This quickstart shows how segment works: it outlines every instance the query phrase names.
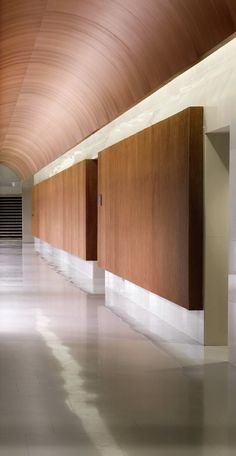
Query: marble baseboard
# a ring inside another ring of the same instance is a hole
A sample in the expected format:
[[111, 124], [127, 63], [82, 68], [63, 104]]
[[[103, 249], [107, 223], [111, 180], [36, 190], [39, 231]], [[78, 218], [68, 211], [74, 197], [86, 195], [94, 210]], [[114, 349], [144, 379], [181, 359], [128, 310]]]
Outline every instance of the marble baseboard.
[[146, 310], [177, 330], [201, 344], [204, 344], [204, 311], [189, 311], [136, 285], [113, 274], [106, 271], [105, 276], [106, 300], [106, 305], [111, 308], [116, 307], [120, 307], [122, 302], [124, 303], [127, 299], [136, 305]]
[[34, 242], [35, 250], [51, 265], [60, 273], [84, 291], [88, 293], [97, 294], [105, 294], [105, 271], [98, 267], [96, 261], [86, 261], [80, 258], [70, 254], [49, 244], [48, 243], [37, 238], [34, 238]]

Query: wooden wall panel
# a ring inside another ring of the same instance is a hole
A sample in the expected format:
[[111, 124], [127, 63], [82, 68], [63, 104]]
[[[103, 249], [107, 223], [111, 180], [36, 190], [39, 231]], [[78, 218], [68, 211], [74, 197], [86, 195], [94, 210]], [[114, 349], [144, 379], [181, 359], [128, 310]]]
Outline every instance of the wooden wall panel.
[[97, 256], [97, 160], [85, 160], [34, 186], [33, 193], [33, 235], [38, 238], [47, 242], [58, 248], [87, 260], [96, 260]]
[[[72, 167], [71, 170], [72, 174], [71, 179], [73, 183], [73, 193], [78, 195], [78, 198], [73, 198], [71, 202], [72, 203], [71, 218], [71, 228], [72, 226], [71, 238], [72, 246], [74, 246], [74, 250], [73, 250], [76, 255], [88, 258], [86, 248], [87, 238], [88, 234], [91, 230], [91, 226], [87, 231], [86, 235], [86, 226], [88, 226], [86, 223], [86, 199], [84, 196], [86, 189], [86, 166], [81, 166], [80, 164], [79, 164]], [[93, 190], [96, 189], [96, 192], [94, 192], [96, 199], [97, 192], [96, 185]], [[80, 246], [83, 246], [83, 251], [81, 252]], [[95, 168], [97, 165], [97, 161], [94, 164]], [[97, 170], [95, 170], [95, 174], [97, 175]], [[83, 220], [83, 223], [80, 223], [80, 220]], [[94, 237], [97, 238], [97, 232]], [[91, 200], [89, 200], [89, 204], [91, 204]], [[78, 231], [78, 226], [81, 228]], [[96, 257], [96, 250], [94, 250], [95, 254]], [[88, 163], [85, 161], [85, 165]], [[96, 211], [94, 213], [96, 216]]]
[[202, 309], [202, 199], [203, 149], [203, 108], [190, 108], [124, 140], [99, 154], [99, 192], [102, 196], [102, 204], [98, 210], [99, 231], [98, 258], [100, 266], [109, 271], [188, 309]]

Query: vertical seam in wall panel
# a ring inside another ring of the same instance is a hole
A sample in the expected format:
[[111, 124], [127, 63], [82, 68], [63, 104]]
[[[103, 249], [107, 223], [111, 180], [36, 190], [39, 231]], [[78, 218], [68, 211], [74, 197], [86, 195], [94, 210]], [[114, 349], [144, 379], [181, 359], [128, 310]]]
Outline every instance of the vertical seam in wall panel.
[[[203, 307], [203, 108], [199, 107], [192, 107], [190, 110], [190, 126], [189, 137], [190, 141], [189, 146], [189, 191], [189, 308], [192, 308], [201, 310]], [[201, 122], [201, 129], [200, 127], [199, 122]]]

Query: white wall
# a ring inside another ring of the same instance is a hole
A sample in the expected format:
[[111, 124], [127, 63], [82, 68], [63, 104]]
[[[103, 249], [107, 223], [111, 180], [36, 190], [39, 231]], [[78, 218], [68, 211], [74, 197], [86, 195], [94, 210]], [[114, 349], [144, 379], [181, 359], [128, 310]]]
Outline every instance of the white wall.
[[229, 260], [228, 256], [229, 230], [229, 133], [213, 133], [206, 136], [205, 152], [204, 157], [204, 213], [205, 217], [204, 230], [204, 243], [205, 247], [204, 264], [204, 319], [205, 323], [204, 328], [206, 345], [226, 345], [228, 342], [228, 274]]
[[7, 166], [0, 164], [0, 195], [20, 195], [22, 191], [22, 188], [21, 181], [17, 174], [9, 168]]
[[[48, 166], [35, 175], [35, 182], [39, 182], [85, 158], [93, 158], [97, 156], [98, 152], [122, 139], [166, 118], [190, 106], [204, 106], [205, 110], [204, 123], [205, 133], [213, 132], [228, 127], [230, 131], [230, 162], [229, 215], [230, 223], [229, 236], [230, 256], [229, 261], [230, 283], [230, 293], [229, 322], [236, 322], [236, 286], [235, 282], [236, 272], [236, 143], [236, 91], [235, 87], [236, 75], [236, 39], [234, 39], [189, 70], [179, 76], [118, 118]], [[235, 341], [231, 351], [231, 359], [236, 359], [236, 325], [230, 324], [230, 342]], [[193, 334], [200, 334], [202, 329], [199, 325], [194, 330]], [[196, 324], [201, 325], [202, 318], [200, 313]], [[178, 312], [178, 305], [174, 312]], [[137, 297], [139, 293], [137, 288]]]

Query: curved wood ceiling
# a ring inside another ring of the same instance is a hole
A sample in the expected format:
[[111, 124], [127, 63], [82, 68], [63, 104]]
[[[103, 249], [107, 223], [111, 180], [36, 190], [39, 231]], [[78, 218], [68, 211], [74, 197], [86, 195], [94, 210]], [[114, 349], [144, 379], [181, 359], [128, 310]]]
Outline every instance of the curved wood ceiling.
[[0, 88], [0, 162], [12, 168], [24, 179], [38, 170], [80, 142], [86, 137], [112, 120], [162, 85], [175, 75], [195, 64], [207, 53], [236, 32], [236, 0], [0, 0], [1, 9], [0, 34], [1, 39]]

